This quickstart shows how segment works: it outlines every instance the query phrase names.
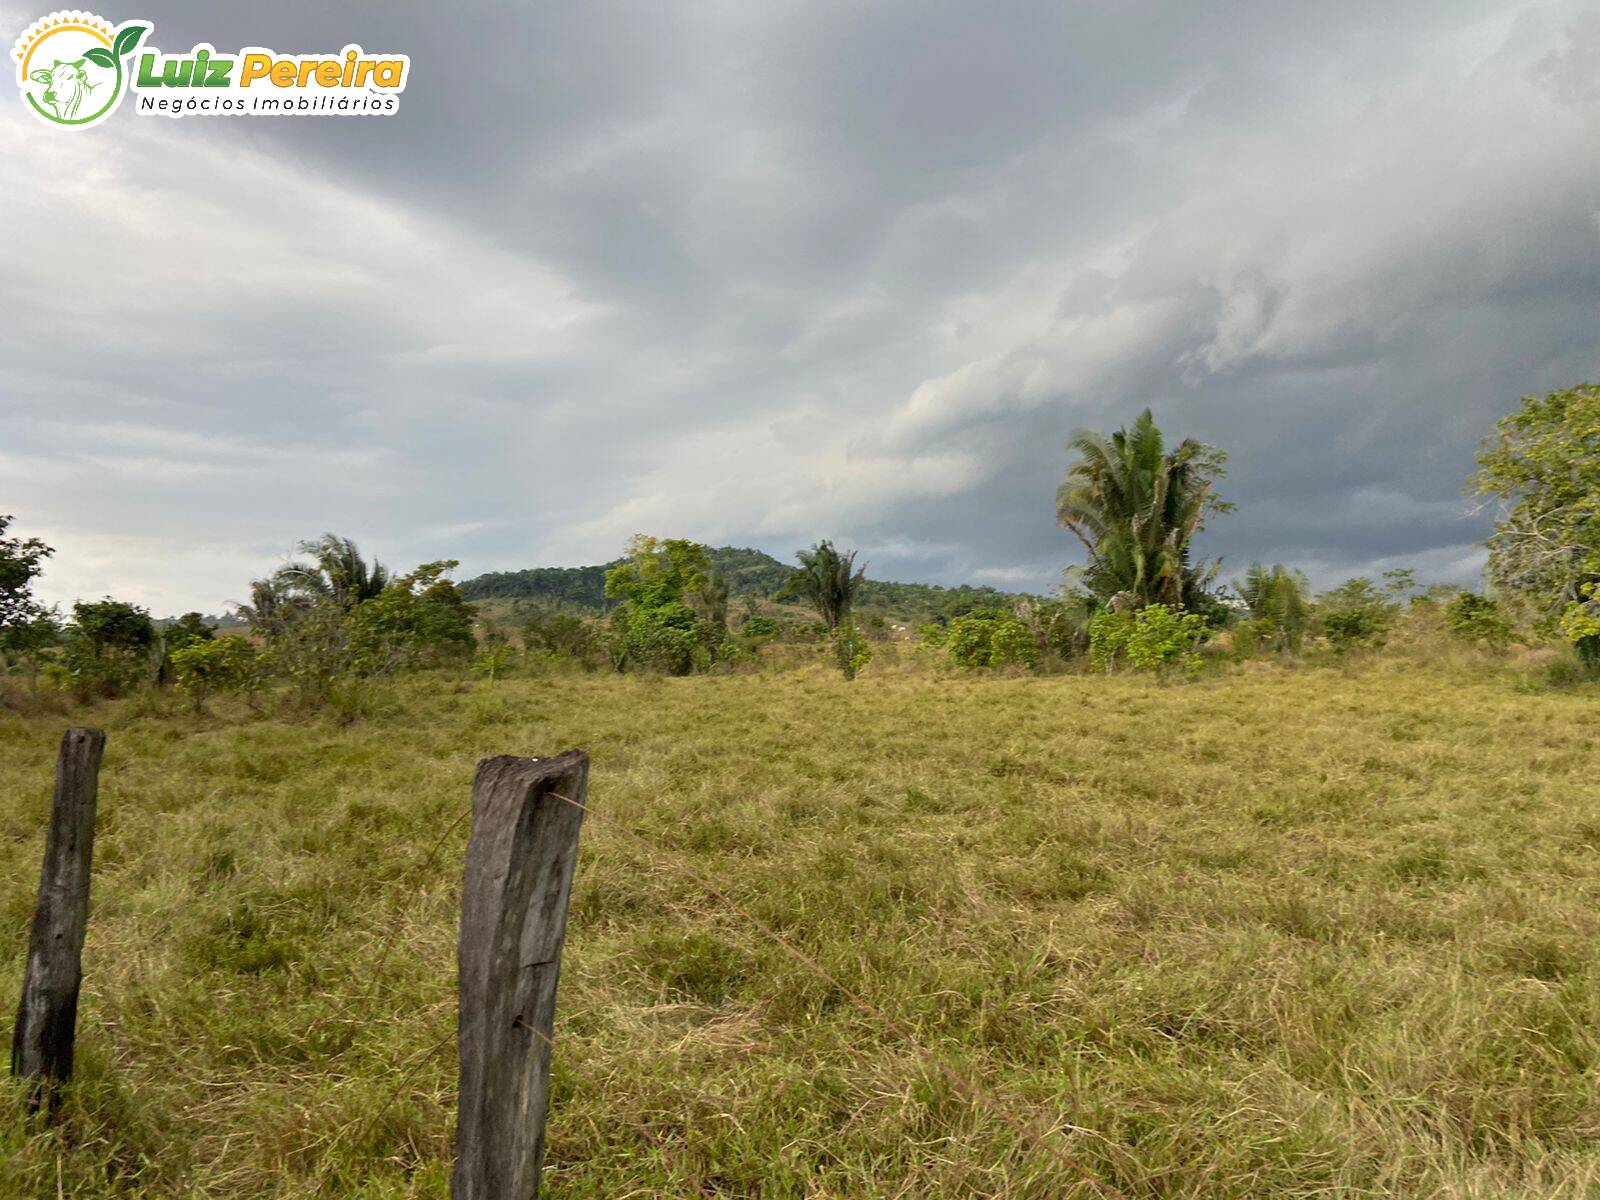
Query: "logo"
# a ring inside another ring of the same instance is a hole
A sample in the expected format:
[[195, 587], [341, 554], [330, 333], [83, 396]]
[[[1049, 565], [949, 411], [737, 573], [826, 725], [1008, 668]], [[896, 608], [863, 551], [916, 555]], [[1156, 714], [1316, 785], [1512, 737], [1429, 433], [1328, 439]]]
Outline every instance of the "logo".
[[25, 105], [45, 122], [62, 126], [84, 128], [100, 123], [116, 109], [128, 87], [129, 72], [125, 61], [151, 29], [149, 22], [130, 21], [115, 27], [92, 13], [73, 10], [55, 12], [35, 22], [15, 43], [12, 53], [17, 63], [17, 80]]
[[395, 112], [409, 75], [409, 57], [402, 54], [370, 54], [354, 43], [332, 53], [282, 54], [257, 46], [224, 53], [203, 42], [182, 53], [166, 53], [145, 41], [154, 24], [141, 19], [114, 26], [94, 14], [73, 10], [56, 12], [35, 22], [13, 47], [23, 102], [41, 119], [54, 125], [79, 128], [95, 125], [113, 113], [126, 93], [134, 94], [133, 107], [138, 114], [177, 117], [188, 115], [387, 115]]

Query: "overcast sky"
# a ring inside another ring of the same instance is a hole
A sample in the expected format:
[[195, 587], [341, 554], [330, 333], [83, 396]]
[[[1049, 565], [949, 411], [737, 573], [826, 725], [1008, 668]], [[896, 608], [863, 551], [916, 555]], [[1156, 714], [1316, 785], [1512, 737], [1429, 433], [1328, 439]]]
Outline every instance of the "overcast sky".
[[[301, 538], [333, 529], [399, 566], [459, 557], [462, 573], [609, 560], [635, 531], [760, 547], [783, 558], [822, 535], [861, 549], [875, 577], [1047, 588], [1079, 554], [1052, 514], [1074, 427], [1116, 428], [1149, 404], [1171, 436], [1196, 435], [1228, 450], [1235, 512], [1203, 535], [1231, 576], [1255, 558], [1302, 565], [1320, 584], [1402, 563], [1433, 579], [1475, 580], [1485, 525], [1460, 492], [1478, 440], [1520, 397], [1600, 375], [1600, 10], [1565, 0], [1232, 0], [564, 2], [518, 7], [302, 3], [219, 6], [162, 2], [104, 16], [153, 18], [152, 45], [394, 50], [412, 55], [411, 80], [394, 118], [152, 118], [125, 109], [97, 129], [67, 134], [0, 103], [0, 510], [59, 550], [40, 589], [50, 602], [113, 593], [164, 614], [237, 600]], [[0, 8], [6, 46], [39, 13]]]

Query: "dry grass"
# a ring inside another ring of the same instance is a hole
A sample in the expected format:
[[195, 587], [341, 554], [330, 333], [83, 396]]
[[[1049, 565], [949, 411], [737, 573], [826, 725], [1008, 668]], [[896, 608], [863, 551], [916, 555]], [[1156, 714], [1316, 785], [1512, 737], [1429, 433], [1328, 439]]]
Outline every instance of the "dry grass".
[[[852, 686], [818, 671], [679, 680], [561, 676], [485, 684], [441, 676], [407, 683], [389, 714], [356, 726], [233, 715], [197, 718], [146, 700], [69, 715], [109, 730], [81, 1031], [82, 1077], [56, 1130], [30, 1126], [13, 1089], [0, 1092], [0, 1196], [107, 1197], [445, 1197], [452, 1128], [454, 926], [465, 825], [455, 828], [479, 756], [585, 747], [593, 754], [592, 804], [664, 850], [649, 854], [601, 821], [586, 828], [562, 983], [548, 1197], [1065, 1197], [1097, 1194], [671, 865], [680, 858], [797, 944], [1022, 1120], [1041, 1122], [1087, 1171], [1129, 1197], [1583, 1197], [1600, 1190], [1600, 812], [1596, 812], [1596, 691], [1544, 692], [1470, 661], [1451, 667], [1239, 671], [1180, 687], [1124, 678], [954, 678], [884, 663]], [[37, 873], [55, 743], [67, 716], [45, 712], [0, 719], [0, 996], [16, 996]]]

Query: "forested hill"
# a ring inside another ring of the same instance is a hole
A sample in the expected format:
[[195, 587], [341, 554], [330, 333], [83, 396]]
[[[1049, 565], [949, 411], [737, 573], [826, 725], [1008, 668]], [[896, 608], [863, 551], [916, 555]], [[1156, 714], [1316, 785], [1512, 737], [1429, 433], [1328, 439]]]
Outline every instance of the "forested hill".
[[[553, 610], [599, 612], [608, 606], [604, 596], [604, 574], [618, 563], [570, 568], [550, 567], [483, 574], [460, 585], [469, 600], [510, 599], [524, 602], [525, 607]], [[869, 579], [864, 582], [856, 605], [906, 620], [958, 615], [984, 606], [1011, 606], [1020, 595], [985, 587], [961, 586], [949, 588], [928, 584], [883, 582]], [[727, 580], [731, 597], [771, 598], [783, 585], [792, 568], [763, 552], [748, 548], [723, 547], [709, 550], [710, 563]]]

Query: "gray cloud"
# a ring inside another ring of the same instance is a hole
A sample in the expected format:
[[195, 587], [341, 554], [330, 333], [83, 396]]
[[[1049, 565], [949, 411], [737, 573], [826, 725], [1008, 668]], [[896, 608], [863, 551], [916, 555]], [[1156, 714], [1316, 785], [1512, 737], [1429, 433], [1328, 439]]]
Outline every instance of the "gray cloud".
[[161, 47], [255, 43], [301, 51], [353, 41], [414, 56], [400, 115], [382, 120], [153, 120], [127, 114], [74, 138], [0, 107], [0, 153], [27, 166], [0, 187], [0, 222], [26, 232], [0, 285], [0, 506], [61, 547], [44, 587], [53, 599], [115, 590], [166, 611], [233, 600], [297, 538], [333, 527], [401, 564], [451, 554], [468, 570], [605, 559], [638, 530], [760, 545], [782, 555], [820, 535], [860, 545], [880, 575], [1046, 586], [1077, 553], [1050, 513], [1072, 427], [1119, 425], [1148, 403], [1168, 427], [1227, 447], [1237, 511], [1206, 534], [1210, 553], [1299, 562], [1323, 581], [1404, 561], [1446, 578], [1470, 577], [1484, 528], [1459, 497], [1477, 439], [1518, 398], [1596, 373], [1600, 181], [1592, 146], [1600, 95], [1590, 77], [1600, 26], [1579, 2], [1457, 0], [1412, 4], [850, 4], [470, 7], [445, 18], [420, 6], [146, 7]]

